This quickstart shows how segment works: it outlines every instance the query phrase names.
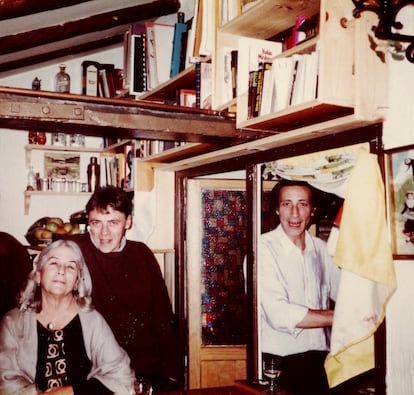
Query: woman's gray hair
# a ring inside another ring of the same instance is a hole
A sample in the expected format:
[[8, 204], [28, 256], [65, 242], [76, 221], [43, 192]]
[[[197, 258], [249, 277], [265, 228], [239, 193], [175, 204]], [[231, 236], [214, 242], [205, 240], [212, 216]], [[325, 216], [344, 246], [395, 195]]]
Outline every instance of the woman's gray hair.
[[38, 313], [42, 310], [42, 296], [41, 287], [36, 278], [38, 273], [42, 273], [44, 266], [52, 251], [59, 247], [67, 247], [72, 251], [78, 272], [78, 283], [77, 288], [72, 291], [75, 301], [81, 309], [87, 311], [93, 309], [91, 296], [92, 290], [92, 281], [83, 256], [79, 246], [73, 241], [64, 239], [60, 239], [52, 243], [43, 249], [39, 255], [35, 260], [33, 269], [29, 276], [25, 287], [21, 292], [19, 302], [20, 310], [32, 310]]

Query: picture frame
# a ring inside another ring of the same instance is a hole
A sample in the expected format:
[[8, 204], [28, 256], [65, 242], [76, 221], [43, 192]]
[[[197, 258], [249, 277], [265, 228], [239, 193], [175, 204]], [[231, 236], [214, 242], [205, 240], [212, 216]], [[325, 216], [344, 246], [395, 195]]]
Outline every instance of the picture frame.
[[389, 223], [393, 256], [397, 259], [414, 259], [414, 145], [392, 150], [385, 152], [387, 199], [387, 212]]
[[71, 153], [59, 153], [45, 153], [44, 158], [44, 172], [45, 176], [55, 179], [76, 180], [80, 180], [80, 155]]

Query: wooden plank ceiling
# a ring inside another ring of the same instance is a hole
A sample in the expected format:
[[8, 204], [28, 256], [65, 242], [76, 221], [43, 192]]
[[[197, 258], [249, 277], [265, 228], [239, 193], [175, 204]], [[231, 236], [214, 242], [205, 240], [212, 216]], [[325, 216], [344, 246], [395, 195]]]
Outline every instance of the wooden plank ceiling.
[[179, 8], [179, 0], [94, 0], [90, 1], [80, 0], [0, 0], [0, 76], [4, 76], [9, 72], [15, 72], [19, 68], [31, 66], [65, 56], [102, 48], [122, 41], [129, 24], [140, 21], [154, 19], [161, 16], [176, 13]]

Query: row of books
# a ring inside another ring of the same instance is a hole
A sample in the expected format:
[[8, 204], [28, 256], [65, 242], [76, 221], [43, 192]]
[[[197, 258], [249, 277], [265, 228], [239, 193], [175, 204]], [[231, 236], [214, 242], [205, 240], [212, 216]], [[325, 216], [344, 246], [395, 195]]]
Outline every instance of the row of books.
[[177, 147], [185, 143], [176, 141], [154, 140], [143, 139], [138, 141], [139, 146], [136, 152], [137, 158], [144, 158], [149, 156], [158, 154]]
[[107, 97], [114, 97], [118, 95], [123, 88], [123, 70], [121, 69], [115, 68], [114, 64], [104, 64], [94, 61], [86, 60], [82, 62], [82, 93], [85, 95]]
[[113, 139], [103, 138], [103, 146], [106, 147], [114, 146], [114, 152], [105, 152], [101, 153], [101, 182], [104, 181], [107, 185], [111, 185], [126, 189], [133, 189], [134, 185], [134, 166], [133, 166], [136, 155], [136, 144], [135, 140], [131, 140], [124, 144], [123, 144], [117, 139]]
[[144, 23], [133, 24], [126, 33], [124, 43], [125, 52], [124, 67], [126, 70], [126, 87], [128, 87], [131, 94], [139, 95], [146, 91], [151, 90], [173, 77], [185, 68], [185, 53], [188, 27], [190, 22], [184, 22], [182, 13], [179, 13], [179, 19], [175, 25], [171, 25], [148, 21]]
[[176, 24], [170, 25], [150, 21], [131, 25], [130, 29], [126, 32], [124, 43], [125, 52], [124, 56], [125, 86], [129, 89], [130, 93], [138, 96], [144, 92], [152, 90], [175, 76], [186, 68], [199, 62], [205, 63], [212, 55], [214, 48], [215, 33], [217, 26], [227, 22], [240, 14], [243, 2], [239, 0], [195, 0], [194, 17], [184, 22], [184, 13], [178, 13]]
[[289, 57], [283, 57], [267, 62], [260, 62], [257, 69], [249, 71], [249, 82], [247, 119], [249, 119], [282, 110], [290, 106], [296, 105], [313, 100], [317, 97], [318, 75], [318, 53], [315, 51], [309, 54], [296, 54]]
[[157, 154], [184, 144], [180, 142], [170, 141], [142, 139], [138, 140], [131, 140], [124, 144], [118, 139], [103, 138], [103, 147], [109, 147], [113, 146], [115, 152], [105, 152], [101, 153], [101, 181], [108, 185], [116, 186], [124, 189], [129, 190], [134, 188], [134, 162], [136, 158], [144, 158], [148, 156]]
[[195, 89], [178, 88], [176, 92], [176, 99], [175, 104], [179, 106], [191, 107], [203, 109], [212, 109], [212, 94], [213, 72], [211, 63], [207, 62], [197, 61], [195, 67], [195, 74], [196, 84]]

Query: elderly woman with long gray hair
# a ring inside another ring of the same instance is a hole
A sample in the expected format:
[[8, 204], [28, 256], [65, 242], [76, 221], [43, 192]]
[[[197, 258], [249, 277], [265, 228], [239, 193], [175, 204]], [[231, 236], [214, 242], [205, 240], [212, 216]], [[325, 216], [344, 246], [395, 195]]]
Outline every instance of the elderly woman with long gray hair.
[[29, 276], [26, 286], [20, 294], [19, 308], [12, 309], [4, 316], [0, 326], [0, 394], [39, 394], [44, 393], [57, 395], [84, 394], [133, 394], [135, 376], [130, 367], [130, 360], [127, 354], [117, 343], [109, 327], [101, 315], [92, 307], [91, 292], [91, 279], [80, 250], [76, 243], [68, 240], [58, 240], [43, 249], [39, 255]]

